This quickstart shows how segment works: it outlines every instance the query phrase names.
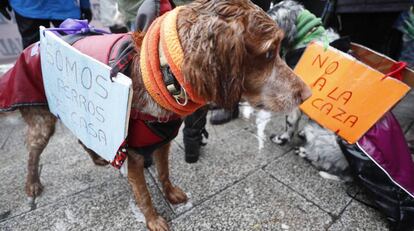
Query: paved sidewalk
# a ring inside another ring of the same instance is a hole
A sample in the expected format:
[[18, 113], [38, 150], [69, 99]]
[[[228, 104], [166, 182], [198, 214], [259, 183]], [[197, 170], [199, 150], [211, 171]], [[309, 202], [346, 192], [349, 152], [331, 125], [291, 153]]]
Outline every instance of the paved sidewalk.
[[[291, 146], [279, 146], [268, 141], [269, 134], [283, 131], [284, 116], [252, 111], [249, 107], [241, 106], [244, 116], [225, 125], [219, 126], [207, 125], [210, 136], [208, 143], [203, 149], [200, 161], [194, 164], [185, 164], [181, 133], [173, 143], [170, 161], [172, 181], [183, 189], [191, 198], [187, 204], [179, 206], [172, 206], [163, 198], [153, 166], [146, 172], [156, 208], [169, 222], [173, 230], [387, 230], [386, 222], [381, 214], [351, 198], [351, 196], [362, 197], [357, 187], [321, 178], [313, 167], [294, 153]], [[29, 206], [24, 191], [27, 153], [24, 144], [24, 123], [18, 113], [9, 113], [0, 115], [0, 186], [0, 230], [145, 230], [142, 215], [136, 207], [127, 180], [111, 167], [95, 167], [89, 157], [77, 143], [76, 138], [62, 124], [58, 124], [56, 133], [43, 153], [41, 163], [41, 179], [45, 189], [42, 196], [36, 199], [35, 204]], [[401, 103], [396, 112], [406, 130], [412, 125], [414, 113], [412, 105], [414, 101], [412, 95], [407, 103]]]

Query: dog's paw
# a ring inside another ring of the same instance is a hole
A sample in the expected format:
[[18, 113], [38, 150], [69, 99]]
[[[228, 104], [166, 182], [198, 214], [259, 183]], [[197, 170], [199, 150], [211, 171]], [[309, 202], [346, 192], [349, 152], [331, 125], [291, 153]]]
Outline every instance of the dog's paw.
[[149, 220], [147, 220], [147, 226], [150, 231], [168, 231], [170, 230], [167, 222], [163, 217], [159, 216], [156, 217], [156, 218]]
[[307, 154], [307, 152], [305, 148], [303, 147], [297, 147], [299, 148], [295, 148], [295, 153], [301, 157], [304, 158], [306, 158]]
[[186, 202], [188, 199], [187, 195], [179, 188], [174, 186], [165, 191], [165, 195], [168, 200], [171, 204], [178, 204]]
[[278, 144], [279, 145], [283, 145], [290, 141], [290, 138], [288, 134], [286, 133], [284, 133], [280, 135], [273, 134], [270, 136], [270, 140], [274, 143]]
[[30, 197], [34, 198], [38, 196], [42, 193], [43, 189], [43, 185], [39, 182], [41, 181], [29, 182], [30, 181], [26, 182], [25, 190], [28, 197]]

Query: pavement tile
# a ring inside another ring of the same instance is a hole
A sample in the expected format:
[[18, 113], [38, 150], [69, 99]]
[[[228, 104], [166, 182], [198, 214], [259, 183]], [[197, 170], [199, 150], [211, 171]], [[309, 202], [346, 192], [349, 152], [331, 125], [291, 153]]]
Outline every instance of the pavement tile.
[[[324, 179], [325, 178], [320, 177], [317, 170], [305, 160], [292, 152], [291, 152], [269, 164], [264, 170], [269, 173], [285, 185], [287, 185], [297, 192], [316, 204], [321, 208], [330, 213], [338, 215], [352, 199], [347, 195], [346, 191], [350, 186], [342, 182]], [[352, 190], [353, 196], [357, 191]]]
[[[62, 124], [58, 124], [56, 133], [51, 139], [48, 145], [42, 154], [40, 163], [41, 167], [41, 181], [44, 187], [44, 191], [40, 197], [36, 199], [36, 205], [41, 207], [87, 189], [112, 180], [122, 180], [119, 171], [110, 166], [101, 167], [95, 166], [88, 155], [77, 142], [77, 139]], [[11, 139], [9, 144], [8, 142], [5, 152], [6, 156], [11, 156], [12, 161], [8, 160], [0, 163], [0, 171], [8, 174], [0, 174], [0, 191], [0, 220], [2, 215], [7, 217], [18, 215], [31, 209], [27, 202], [26, 195], [24, 191], [25, 179], [27, 172], [27, 152], [25, 148], [20, 148], [23, 144], [18, 145], [12, 142], [20, 143], [24, 141]], [[11, 136], [19, 137], [20, 132], [14, 132]], [[13, 151], [11, 147], [19, 147]], [[158, 200], [164, 200], [161, 196]]]
[[[252, 171], [262, 167], [272, 160], [278, 158], [286, 152], [277, 145], [268, 144], [271, 141], [264, 141], [245, 131], [242, 130], [230, 136], [226, 136], [225, 141], [209, 142], [202, 150], [202, 154], [199, 161], [193, 164], [189, 164], [185, 163], [183, 150], [175, 143], [173, 143], [170, 158], [170, 168], [172, 182], [179, 186], [192, 197], [192, 204], [196, 205], [213, 195], [243, 178]], [[151, 168], [151, 172], [156, 177], [155, 168]], [[179, 211], [175, 210], [176, 214], [183, 211]], [[261, 149], [258, 147], [263, 144]]]
[[[209, 121], [211, 115], [211, 111], [207, 115], [207, 120], [206, 129], [209, 134], [209, 139], [205, 140], [208, 142], [225, 141], [229, 135], [230, 136], [242, 130], [248, 131], [265, 140], [269, 139], [270, 133], [274, 128], [277, 131], [282, 131], [284, 128], [284, 120], [285, 116], [280, 114], [272, 114], [267, 112], [256, 110], [244, 103], [239, 106], [240, 112], [239, 118], [231, 120], [230, 122], [220, 125], [212, 125]], [[183, 147], [182, 142], [182, 129], [175, 140]], [[272, 129], [268, 129], [269, 125], [273, 126]]]
[[0, 163], [0, 168], [7, 166], [19, 164], [23, 165], [27, 163], [28, 156], [28, 152], [26, 148], [25, 137], [26, 132], [24, 126], [17, 125], [17, 126], [7, 128], [2, 131], [8, 132], [7, 135], [3, 133], [5, 137], [4, 141], [0, 148], [0, 152], [3, 156], [8, 158], [2, 158], [2, 163]]
[[293, 192], [288, 188], [270, 177], [263, 170], [259, 170], [251, 175], [205, 202], [177, 218], [172, 223], [173, 230], [280, 230], [323, 230], [328, 226], [331, 221], [331, 217], [326, 213], [299, 195]]
[[[52, 204], [47, 205], [26, 213], [1, 222], [0, 227], [1, 230], [98, 230], [146, 230], [143, 217], [135, 205], [132, 193], [126, 179], [122, 180], [114, 179], [96, 187], [85, 190], [75, 195], [71, 196]], [[155, 205], [160, 212], [166, 219], [171, 220], [174, 216], [172, 212], [165, 203], [159, 200], [160, 196], [155, 196]], [[158, 189], [151, 179], [149, 182], [151, 194], [159, 195]]]
[[[230, 136], [242, 130], [246, 130], [250, 126], [254, 126], [253, 124], [249, 123], [245, 120], [240, 118], [236, 119], [222, 125], [211, 125], [209, 121], [209, 120], [211, 113], [209, 112], [207, 116], [207, 118], [206, 129], [209, 134], [209, 138], [204, 140], [204, 141], [208, 143], [212, 143], [219, 142], [224, 140], [229, 136]], [[174, 142], [177, 142], [183, 149], [183, 134], [182, 130], [184, 126], [183, 124], [177, 136], [174, 140]]]
[[[69, 143], [74, 143], [73, 137], [67, 135], [63, 137], [56, 135], [52, 139], [42, 155], [40, 163], [41, 169], [40, 179], [44, 187], [44, 194], [36, 201], [41, 204], [50, 202], [66, 196], [83, 190], [93, 185], [100, 184], [117, 176], [117, 171], [109, 167], [99, 167], [94, 165], [87, 154], [80, 147], [74, 146], [65, 146], [65, 139]], [[27, 150], [19, 150], [13, 158], [15, 161], [7, 165], [1, 164], [0, 170], [8, 174], [0, 174], [0, 181], [5, 183], [0, 186], [2, 192], [6, 194], [0, 198], [0, 200], [11, 205], [15, 204], [19, 205], [21, 200], [13, 200], [14, 197], [25, 198], [24, 189], [25, 179], [27, 172]], [[6, 152], [6, 155], [12, 155], [13, 152]]]
[[[254, 126], [254, 124], [243, 118], [236, 118], [238, 119], [234, 119], [227, 123], [220, 125], [213, 125], [208, 121], [206, 125], [206, 130], [209, 132], [210, 136], [213, 140], [217, 139], [218, 140], [223, 140], [229, 135], [235, 134], [236, 133], [242, 130], [245, 130], [250, 127]], [[210, 118], [210, 114], [207, 118], [208, 119]], [[225, 136], [222, 135], [225, 134]]]
[[0, 128], [2, 132], [0, 132], [0, 151], [4, 152], [3, 151], [3, 148], [6, 144], [9, 138], [11, 133], [12, 133], [13, 129], [12, 127], [7, 127], [3, 128]]
[[[0, 151], [3, 155], [9, 157], [2, 160], [0, 164], [0, 169], [4, 166], [8, 166], [17, 163], [26, 163], [28, 156], [28, 151], [26, 147], [26, 131], [27, 129], [26, 124], [18, 111], [10, 113], [6, 113], [6, 116], [0, 116]], [[43, 163], [47, 163], [52, 160], [56, 159], [56, 155], [65, 154], [64, 156], [68, 156], [67, 153], [61, 151], [62, 147], [69, 148], [79, 145], [76, 138], [72, 134], [62, 123], [57, 122], [55, 132], [42, 154], [41, 158]], [[4, 137], [3, 143], [2, 141], [2, 137]]]
[[[27, 163], [28, 155], [28, 151], [26, 147], [26, 126], [22, 121], [21, 123], [8, 127], [12, 128], [6, 141], [0, 149], [2, 154], [9, 158], [4, 159], [2, 163], [0, 163], [0, 168], [4, 166], [15, 165], [22, 165]], [[72, 149], [72, 147], [79, 146], [77, 140], [67, 128], [61, 123], [57, 123], [55, 134], [51, 138], [48, 144], [42, 153], [41, 158], [42, 163], [48, 163], [59, 158], [71, 156], [66, 149]]]
[[[24, 150], [24, 138], [25, 124], [22, 119], [19, 112], [10, 112], [6, 113], [0, 113], [0, 150], [3, 154], [5, 151], [14, 149], [22, 147]], [[15, 134], [11, 139], [12, 133], [19, 133]]]
[[[334, 223], [331, 228], [361, 227], [371, 230], [377, 226], [367, 223], [365, 227], [355, 214], [361, 209], [374, 220], [384, 221], [377, 212], [361, 207], [348, 207], [335, 223], [328, 214], [338, 215], [352, 201], [345, 193], [347, 186], [341, 183], [322, 179], [311, 165], [291, 152], [287, 153], [295, 143], [284, 146], [279, 146], [270, 142], [269, 136], [274, 133], [281, 133], [284, 129], [284, 116], [253, 112], [248, 116], [250, 108], [241, 104], [241, 117], [223, 125], [213, 126], [208, 124], [207, 128], [210, 133], [207, 146], [202, 147], [200, 161], [194, 164], [185, 164], [181, 134], [173, 143], [170, 159], [172, 181], [183, 189], [190, 197], [189, 203], [177, 206], [167, 204], [155, 182], [156, 174], [152, 166], [148, 175], [154, 203], [162, 215], [172, 222], [176, 230], [323, 230], [326, 225]], [[89, 157], [77, 142], [76, 138], [59, 122], [56, 132], [42, 155], [41, 162], [42, 167], [41, 180], [45, 187], [43, 195], [36, 200], [37, 208], [33, 210], [27, 203], [24, 191], [24, 184], [26, 172], [27, 151], [24, 145], [24, 135], [25, 125], [17, 112], [9, 116], [0, 115], [0, 154], [5, 157], [0, 164], [0, 230], [4, 230], [83, 229], [133, 229], [144, 230], [144, 225], [137, 221], [140, 213], [134, 205], [133, 195], [126, 180], [112, 167], [95, 167]]]
[[[240, 117], [222, 125], [211, 125], [209, 120], [211, 113], [208, 114], [206, 128], [209, 134], [209, 138], [203, 140], [208, 144], [214, 144], [218, 142], [222, 143], [224, 142], [229, 143], [228, 138], [232, 136], [236, 136], [241, 131], [246, 131], [252, 133], [258, 141], [258, 145], [262, 147], [267, 145], [275, 149], [286, 151], [292, 148], [288, 145], [282, 146], [277, 145], [269, 141], [270, 135], [274, 133], [278, 134], [284, 132], [285, 115], [279, 114], [272, 114], [267, 112], [255, 110], [246, 104], [242, 104], [239, 106], [240, 110]], [[184, 150], [182, 128], [174, 141], [182, 148], [183, 148]], [[204, 153], [202, 148], [202, 153]]]
[[389, 230], [387, 226], [386, 220], [381, 215], [378, 211], [361, 204], [356, 201], [352, 201], [350, 205], [346, 209], [339, 219], [327, 230], [332, 231], [345, 231], [374, 230], [378, 231], [383, 230]]
[[[275, 135], [279, 135], [285, 132], [286, 122], [286, 115], [284, 114], [275, 114], [268, 120], [262, 120], [263, 122], [252, 129], [247, 129], [254, 134], [261, 137], [266, 140], [270, 140], [270, 136]], [[278, 145], [271, 142], [270, 142], [272, 145], [279, 146], [285, 150], [289, 150], [293, 147], [300, 145], [304, 141], [298, 137], [296, 133], [291, 141], [283, 145]], [[302, 118], [299, 122], [299, 127], [298, 131], [300, 131], [303, 127], [307, 119], [307, 118], [303, 117]], [[264, 131], [259, 131], [262, 130]], [[263, 135], [258, 135], [261, 134]]]
[[[39, 207], [84, 190], [92, 186], [100, 184], [110, 179], [119, 178], [117, 173], [109, 168], [101, 167], [96, 167], [91, 163], [84, 163], [86, 164], [71, 161], [70, 158], [66, 158], [66, 163], [42, 164], [41, 175], [41, 181], [44, 187], [42, 195], [38, 198], [36, 198], [36, 203]], [[11, 211], [13, 215], [18, 214], [31, 208], [27, 203], [27, 198], [24, 190], [26, 174], [26, 162], [23, 162], [21, 166], [11, 166], [1, 169], [2, 172], [6, 172], [9, 173], [0, 175], [0, 181], [4, 182], [0, 187], [2, 194], [0, 197], [0, 214], [3, 212]], [[65, 149], [69, 151], [74, 149]]]
[[32, 208], [27, 202], [27, 198], [24, 189], [24, 181], [25, 177], [22, 169], [17, 169], [9, 168], [7, 169], [1, 169], [2, 174], [0, 174], [0, 182], [3, 182], [0, 185], [0, 221], [9, 217], [14, 216], [28, 211]]

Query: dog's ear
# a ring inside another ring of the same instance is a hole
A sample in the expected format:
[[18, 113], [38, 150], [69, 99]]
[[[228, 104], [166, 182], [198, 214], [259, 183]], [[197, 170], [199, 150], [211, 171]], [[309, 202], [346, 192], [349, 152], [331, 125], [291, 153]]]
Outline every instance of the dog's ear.
[[191, 46], [193, 48], [186, 55], [183, 68], [186, 78], [192, 85], [197, 93], [208, 101], [215, 102], [219, 107], [229, 108], [233, 107], [240, 99], [242, 91], [242, 86], [244, 77], [243, 62], [246, 53], [245, 48], [243, 34], [243, 29], [241, 23], [234, 21], [227, 22], [217, 17], [211, 17], [207, 20], [203, 21], [203, 25], [196, 25], [198, 28], [192, 31], [197, 33], [196, 38]]

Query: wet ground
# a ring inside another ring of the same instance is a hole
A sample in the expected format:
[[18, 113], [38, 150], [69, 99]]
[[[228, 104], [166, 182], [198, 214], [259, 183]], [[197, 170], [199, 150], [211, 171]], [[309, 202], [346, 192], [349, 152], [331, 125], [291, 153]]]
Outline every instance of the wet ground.
[[[181, 132], [173, 143], [170, 159], [172, 181], [183, 189], [191, 198], [187, 204], [179, 206], [170, 205], [162, 195], [154, 168], [145, 170], [156, 208], [169, 222], [172, 230], [387, 230], [386, 221], [379, 212], [357, 201], [368, 201], [358, 187], [340, 182], [321, 178], [316, 170], [306, 161], [294, 154], [293, 145], [279, 146], [270, 142], [269, 134], [281, 132], [284, 128], [284, 115], [275, 115], [260, 111], [256, 111], [247, 106], [240, 106], [242, 112], [240, 118], [221, 126], [207, 126], [210, 136], [198, 162], [194, 164], [185, 164]], [[25, 125], [18, 113], [8, 113], [0, 115], [0, 230], [146, 230], [142, 215], [135, 205], [132, 193], [127, 181], [118, 171], [111, 167], [96, 167], [78, 144], [76, 138], [59, 122], [56, 133], [43, 153], [41, 163], [41, 180], [44, 186], [44, 193], [32, 204], [28, 204], [24, 189], [27, 153], [24, 142]], [[414, 98], [412, 93], [395, 111], [404, 129], [409, 133], [414, 120]]]

